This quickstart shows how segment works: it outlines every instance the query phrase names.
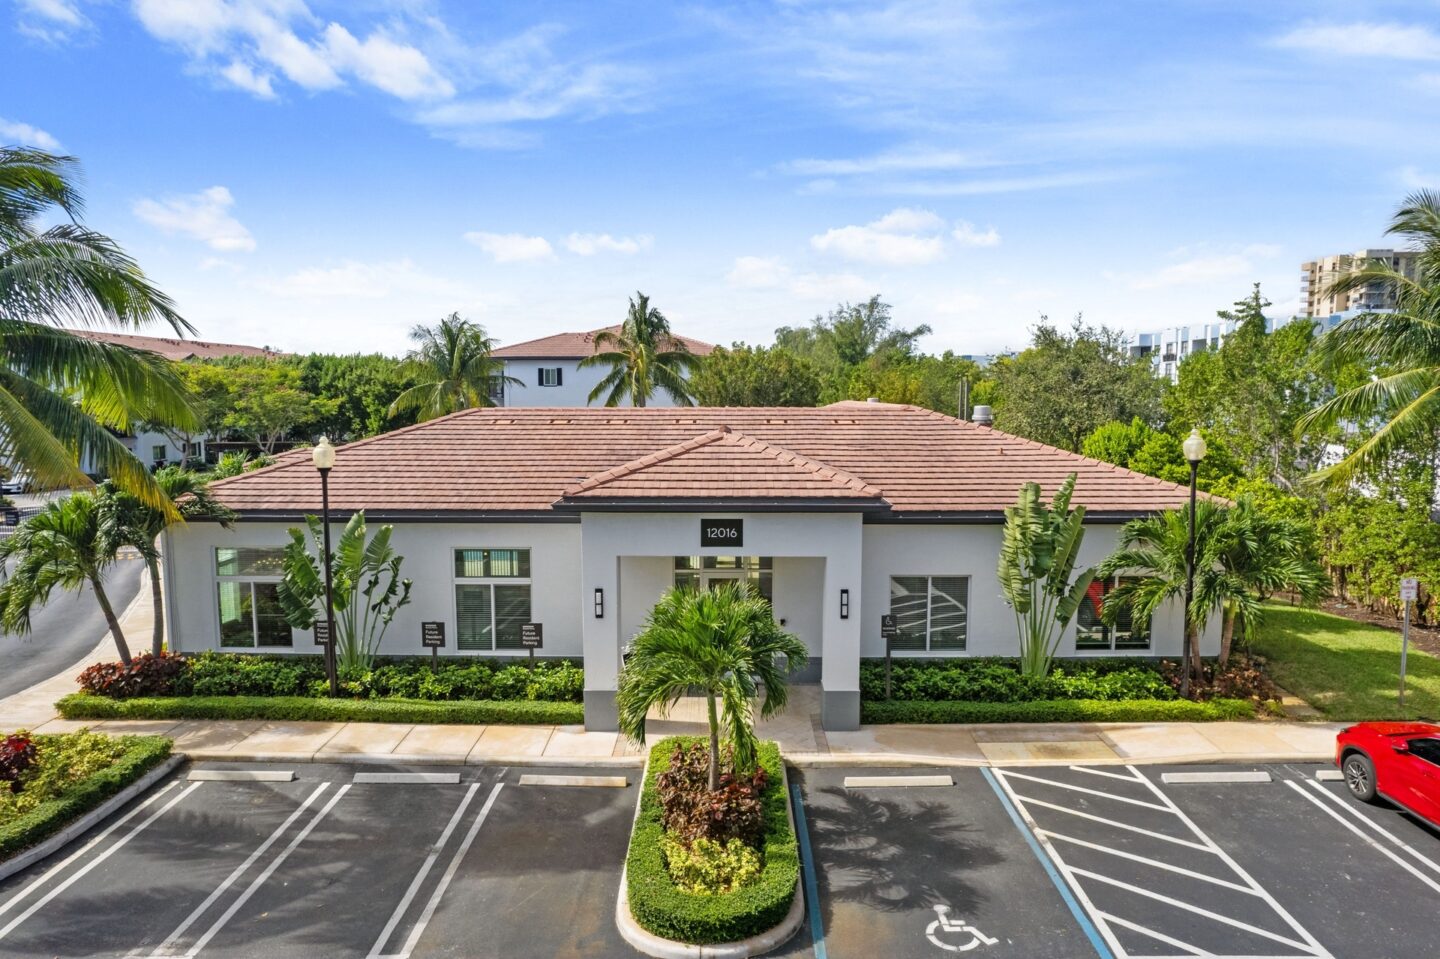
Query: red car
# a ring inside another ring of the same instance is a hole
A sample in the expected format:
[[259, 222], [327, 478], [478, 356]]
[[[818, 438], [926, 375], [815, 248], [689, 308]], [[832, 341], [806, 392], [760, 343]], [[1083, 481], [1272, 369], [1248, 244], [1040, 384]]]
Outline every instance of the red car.
[[1355, 797], [1371, 803], [1379, 796], [1440, 827], [1440, 725], [1421, 722], [1365, 722], [1346, 728], [1337, 735], [1336, 763], [1342, 771], [1346, 785]]

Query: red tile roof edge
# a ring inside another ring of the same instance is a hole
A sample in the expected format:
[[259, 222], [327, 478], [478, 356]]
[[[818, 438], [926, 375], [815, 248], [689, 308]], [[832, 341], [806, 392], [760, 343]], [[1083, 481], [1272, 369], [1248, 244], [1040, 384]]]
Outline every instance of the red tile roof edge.
[[[496, 347], [492, 352], [493, 356], [503, 359], [537, 359], [582, 358], [595, 354], [594, 338], [601, 332], [618, 332], [622, 326], [616, 324], [588, 331], [570, 331], [555, 333], [514, 344]], [[672, 333], [670, 338], [697, 356], [707, 355], [717, 347], [713, 344], [680, 334]], [[537, 344], [553, 341], [561, 341], [554, 349], [537, 348]], [[573, 338], [574, 347], [562, 342], [567, 338]]]

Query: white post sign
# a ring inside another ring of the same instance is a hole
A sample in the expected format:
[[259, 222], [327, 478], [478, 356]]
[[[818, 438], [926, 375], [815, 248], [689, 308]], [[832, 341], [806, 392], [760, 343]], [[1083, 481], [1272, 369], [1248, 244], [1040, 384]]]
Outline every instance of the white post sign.
[[1401, 579], [1400, 588], [1400, 594], [1403, 605], [1402, 643], [1400, 659], [1398, 705], [1403, 711], [1407, 663], [1408, 641], [1410, 622], [1410, 610], [1411, 604], [1418, 599], [1418, 579], [1411, 577]]

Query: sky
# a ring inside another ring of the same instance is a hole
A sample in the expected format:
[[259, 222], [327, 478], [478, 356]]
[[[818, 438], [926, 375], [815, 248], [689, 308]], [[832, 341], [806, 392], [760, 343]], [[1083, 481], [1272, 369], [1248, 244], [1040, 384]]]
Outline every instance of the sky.
[[1188, 0], [1115, 2], [900, 0], [893, 2], [490, 2], [421, 0], [0, 0], [0, 144], [29, 144], [80, 159], [88, 224], [120, 241], [207, 339], [302, 351], [403, 353], [409, 329], [458, 310], [504, 343], [620, 322], [634, 291], [644, 291], [680, 333], [717, 343], [769, 343], [777, 326], [802, 324], [840, 303], [882, 295], [900, 326], [930, 325], [923, 349], [975, 354], [1022, 348], [1042, 315], [1138, 331], [1208, 320], [1259, 282], [1279, 317], [1296, 311], [1303, 259], [1384, 244], [1387, 220], [1407, 193], [1440, 186], [1440, 6], [1434, 3]]

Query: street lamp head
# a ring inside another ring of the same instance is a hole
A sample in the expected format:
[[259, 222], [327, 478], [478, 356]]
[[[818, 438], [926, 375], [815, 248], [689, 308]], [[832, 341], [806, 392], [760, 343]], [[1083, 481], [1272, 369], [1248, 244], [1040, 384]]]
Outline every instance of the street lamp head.
[[1183, 441], [1183, 453], [1186, 460], [1192, 464], [1197, 464], [1205, 457], [1207, 450], [1207, 445], [1198, 428], [1193, 428], [1191, 434]]
[[337, 451], [326, 436], [322, 436], [312, 451], [312, 460], [317, 470], [326, 471], [334, 466]]

